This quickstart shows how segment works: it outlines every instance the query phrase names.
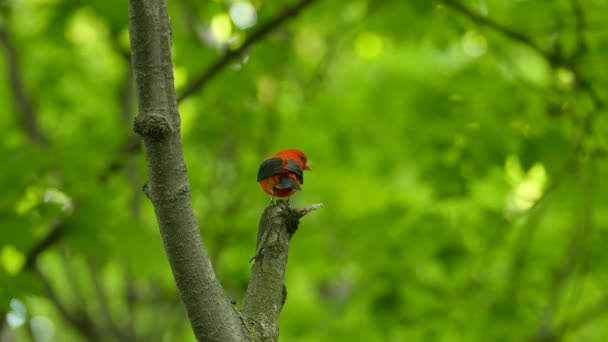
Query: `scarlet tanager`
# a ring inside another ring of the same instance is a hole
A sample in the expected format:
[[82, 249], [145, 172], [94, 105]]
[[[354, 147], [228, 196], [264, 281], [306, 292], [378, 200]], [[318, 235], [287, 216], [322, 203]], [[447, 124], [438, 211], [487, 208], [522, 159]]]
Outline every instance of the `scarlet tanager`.
[[288, 149], [279, 152], [263, 161], [260, 166], [257, 177], [257, 180], [260, 184], [263, 190], [271, 196], [270, 204], [273, 204], [274, 197], [289, 197], [294, 193], [301, 190], [300, 185], [304, 184], [303, 174], [303, 170], [311, 170], [306, 156], [303, 152], [297, 149]]

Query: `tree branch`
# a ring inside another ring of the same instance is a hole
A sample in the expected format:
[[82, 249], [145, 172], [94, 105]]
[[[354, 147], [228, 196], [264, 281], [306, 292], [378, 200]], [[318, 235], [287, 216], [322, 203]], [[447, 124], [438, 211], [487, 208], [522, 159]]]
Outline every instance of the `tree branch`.
[[94, 323], [90, 317], [86, 312], [73, 312], [66, 307], [52, 287], [50, 282], [37, 266], [33, 265], [33, 270], [41, 282], [48, 299], [52, 302], [60, 315], [68, 322], [83, 336], [89, 341], [98, 341], [101, 339]]
[[124, 143], [116, 157], [108, 161], [103, 170], [97, 174], [97, 178], [99, 182], [104, 183], [114, 174], [124, 168], [128, 161], [126, 158], [131, 155], [135, 154], [141, 150], [141, 137], [135, 134], [131, 134]]
[[578, 316], [569, 320], [565, 321], [560, 325], [556, 329], [556, 336], [562, 336], [568, 332], [572, 332], [583, 327], [585, 325], [590, 323], [595, 320], [600, 318], [608, 313], [608, 296], [606, 296], [593, 306], [588, 309], [589, 310], [583, 312]]
[[[24, 269], [31, 270], [39, 256], [50, 247], [56, 244], [63, 236], [65, 232], [65, 227], [62, 220], [59, 219], [53, 223], [49, 233], [41, 240], [34, 245], [27, 254]], [[126, 154], [127, 155], [133, 154], [140, 150], [141, 138], [133, 133], [125, 143], [120, 152], [120, 155], [108, 162], [105, 167], [97, 176], [98, 181], [102, 184], [108, 181], [111, 175], [119, 171], [124, 167], [125, 163], [124, 159]]]
[[206, 45], [205, 37], [204, 36], [204, 32], [199, 25], [200, 21], [196, 14], [198, 10], [194, 4], [189, 0], [181, 0], [177, 2], [180, 5], [185, 24], [188, 29], [192, 35], [196, 38], [201, 45]]
[[580, 88], [587, 93], [594, 105], [596, 110], [602, 109], [604, 105], [604, 102], [598, 93], [587, 79], [581, 76], [576, 64], [579, 62], [580, 57], [584, 55], [587, 50], [587, 44], [585, 38], [585, 32], [587, 24], [585, 18], [583, 10], [581, 5], [580, 0], [570, 0], [570, 4], [574, 13], [575, 25], [574, 29], [575, 31], [575, 47], [571, 57], [570, 58], [572, 66], [572, 70], [576, 78], [577, 83]]
[[510, 28], [488, 18], [474, 12], [455, 0], [441, 0], [445, 5], [450, 7], [464, 15], [475, 22], [493, 29], [512, 39], [521, 43], [531, 48], [551, 61], [554, 59], [551, 55], [527, 36]]
[[28, 270], [32, 270], [40, 254], [41, 254], [51, 246], [55, 244], [63, 236], [64, 230], [63, 225], [61, 221], [56, 221], [53, 225], [50, 232], [46, 235], [44, 239], [40, 240], [27, 254], [24, 269]]
[[12, 88], [14, 101], [16, 108], [20, 115], [18, 117], [24, 132], [32, 142], [45, 147], [49, 144], [49, 140], [40, 129], [38, 125], [36, 114], [32, 101], [29, 97], [21, 76], [20, 71], [19, 59], [11, 38], [8, 29], [4, 28], [0, 28], [0, 42], [4, 47], [6, 55], [6, 66], [11, 88]]
[[[16, 60], [16, 54], [8, 36], [8, 32], [4, 30], [0, 30], [0, 36], [7, 50], [9, 69], [14, 71], [15, 75], [11, 75], [11, 83], [16, 94], [21, 93], [24, 100], [15, 100], [23, 105], [20, 107], [24, 117], [30, 117], [34, 127], [37, 127], [35, 113], [25, 91], [18, 72], [18, 65], [11, 66], [11, 59]], [[134, 154], [140, 150], [141, 138], [135, 134], [131, 134], [119, 151], [119, 155], [108, 161], [104, 168], [97, 174], [97, 178], [100, 183], [105, 183], [111, 175], [121, 170], [125, 164], [125, 156]], [[33, 246], [31, 250], [27, 253], [24, 269], [31, 270], [40, 254], [60, 240], [64, 233], [64, 226], [62, 220], [56, 220], [52, 225], [50, 232], [41, 240]], [[130, 113], [133, 106], [133, 85], [131, 73], [128, 75], [121, 90], [121, 115], [127, 121], [127, 112]], [[130, 72], [130, 53], [119, 47], [116, 38], [112, 40], [113, 41], [116, 52], [128, 62]], [[45, 147], [49, 147], [52, 143], [43, 135]], [[36, 134], [27, 134], [32, 141], [36, 143]]]
[[277, 341], [279, 332], [279, 317], [287, 296], [287, 292], [284, 282], [288, 256], [289, 242], [298, 227], [300, 218], [323, 205], [317, 204], [305, 209], [297, 210], [290, 208], [287, 202], [279, 201], [276, 205], [267, 207], [260, 219], [255, 259], [255, 263], [251, 270], [251, 279], [243, 303], [243, 315], [255, 334], [255, 339], [262, 341]]
[[103, 327], [104, 331], [108, 331], [112, 334], [115, 341], [126, 341], [124, 342], [132, 341], [126, 329], [123, 331], [116, 323], [112, 314], [110, 307], [107, 293], [101, 282], [99, 267], [95, 261], [89, 258], [87, 260], [89, 275], [95, 294], [96, 300], [99, 305], [101, 315], [97, 319], [98, 325]]
[[[515, 297], [518, 292], [521, 275], [525, 267], [525, 262], [529, 255], [530, 246], [533, 241], [534, 236], [539, 228], [538, 222], [530, 222], [526, 228], [525, 226], [517, 237], [511, 253], [508, 282], [505, 288], [506, 296]], [[539, 199], [518, 218], [520, 219], [525, 217], [531, 221], [537, 217], [531, 215], [536, 212], [552, 193], [556, 191], [558, 188], [571, 173], [577, 162], [582, 149], [582, 139], [583, 135], [581, 132], [581, 138], [577, 138], [573, 145], [573, 149], [568, 158], [558, 169], [549, 186], [545, 190]]]
[[195, 335], [199, 341], [247, 341], [249, 335], [239, 313], [224, 292], [213, 270], [206, 250], [200, 238], [200, 232], [194, 215], [180, 136], [180, 121], [174, 87], [171, 54], [171, 29], [165, 0], [129, 0], [129, 29], [132, 52], [132, 63], [138, 99], [139, 113], [134, 122], [134, 130], [142, 136], [149, 173], [149, 181], [144, 189], [154, 207], [166, 253], [179, 291]]
[[475, 22], [490, 28], [513, 40], [517, 41], [531, 48], [540, 54], [553, 66], [565, 66], [571, 69], [580, 88], [589, 96], [593, 103], [596, 110], [602, 109], [604, 105], [604, 101], [590, 83], [590, 81], [583, 77], [577, 69], [575, 64], [577, 59], [586, 51], [586, 45], [584, 39], [584, 33], [585, 25], [583, 13], [580, 3], [576, 0], [571, 0], [575, 16], [576, 26], [575, 24], [576, 43], [575, 52], [572, 57], [567, 58], [562, 55], [559, 50], [551, 52], [541, 47], [537, 44], [529, 37], [497, 22], [476, 13], [460, 3], [456, 0], [441, 0], [445, 5], [450, 7], [464, 15]]
[[568, 247], [563, 257], [559, 271], [554, 274], [552, 288], [549, 295], [548, 301], [542, 315], [537, 331], [537, 340], [542, 341], [560, 331], [552, 330], [553, 317], [558, 307], [562, 298], [562, 294], [568, 280], [573, 277], [576, 268], [580, 263], [581, 256], [585, 253], [585, 245], [591, 236], [593, 225], [593, 188], [588, 176], [582, 173], [581, 166], [577, 164], [577, 175], [581, 184], [582, 192], [583, 215], [582, 222], [574, 226], [572, 230]]
[[[119, 42], [118, 36], [118, 32], [115, 32], [111, 41], [114, 50], [123, 60], [126, 64], [127, 72], [123, 80], [118, 93], [118, 101], [120, 104], [120, 110], [118, 115], [128, 129], [127, 130], [128, 136], [115, 157], [107, 162], [102, 171], [97, 174], [98, 180], [103, 183], [109, 179], [109, 177], [127, 167], [127, 176], [131, 182], [135, 177], [134, 167], [129, 167], [129, 165], [133, 166], [132, 159], [129, 157], [138, 153], [141, 149], [141, 138], [136, 134], [131, 132], [131, 126], [133, 119], [135, 107], [135, 92], [131, 64], [131, 55], [129, 50], [125, 51]], [[138, 195], [133, 196], [132, 206], [136, 208]]]
[[570, 0], [571, 7], [574, 13], [575, 21], [575, 36], [576, 42], [575, 49], [571, 58], [575, 61], [583, 54], [585, 53], [587, 48], [584, 35], [586, 22], [585, 22], [583, 10], [579, 0]]
[[256, 31], [240, 46], [237, 49], [228, 51], [216, 61], [212, 64], [196, 79], [188, 85], [185, 88], [178, 97], [177, 100], [179, 102], [203, 88], [213, 77], [226, 67], [229, 63], [242, 54], [252, 45], [265, 37], [279, 27], [288, 20], [298, 15], [303, 9], [317, 0], [301, 0], [295, 4], [286, 8], [274, 18], [267, 22]]

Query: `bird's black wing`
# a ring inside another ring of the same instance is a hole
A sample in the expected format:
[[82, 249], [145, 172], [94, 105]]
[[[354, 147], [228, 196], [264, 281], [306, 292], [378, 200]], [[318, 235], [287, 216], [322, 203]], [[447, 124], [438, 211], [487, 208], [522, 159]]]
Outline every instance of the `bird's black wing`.
[[275, 185], [276, 190], [277, 189], [294, 189], [300, 191], [301, 189], [300, 187], [295, 180], [287, 175], [284, 175], [280, 177], [279, 183]]
[[276, 157], [278, 158], [272, 158], [264, 160], [260, 166], [257, 177], [258, 182], [275, 174], [284, 172], [286, 170], [282, 167], [283, 159]]
[[303, 171], [300, 165], [295, 161], [289, 158], [286, 158], [287, 164], [285, 168], [286, 169], [293, 172], [300, 181], [301, 184], [304, 184], [303, 175]]

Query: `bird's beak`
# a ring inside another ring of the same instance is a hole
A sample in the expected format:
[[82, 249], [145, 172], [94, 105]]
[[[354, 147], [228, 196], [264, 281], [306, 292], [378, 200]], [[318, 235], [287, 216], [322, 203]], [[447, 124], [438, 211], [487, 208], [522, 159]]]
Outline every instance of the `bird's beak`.
[[305, 165], [304, 170], [312, 170], [311, 163], [311, 162], [307, 160], [307, 161]]

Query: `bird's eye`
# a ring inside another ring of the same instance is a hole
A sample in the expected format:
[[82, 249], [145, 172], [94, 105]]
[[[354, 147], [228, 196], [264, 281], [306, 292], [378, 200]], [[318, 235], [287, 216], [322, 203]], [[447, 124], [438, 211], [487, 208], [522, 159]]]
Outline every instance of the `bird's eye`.
[[300, 157], [303, 162], [306, 162], [307, 160], [306, 156], [302, 153], [301, 152]]

